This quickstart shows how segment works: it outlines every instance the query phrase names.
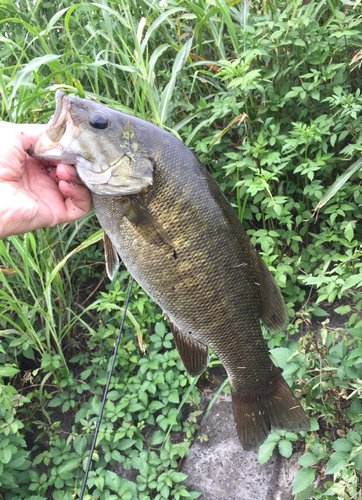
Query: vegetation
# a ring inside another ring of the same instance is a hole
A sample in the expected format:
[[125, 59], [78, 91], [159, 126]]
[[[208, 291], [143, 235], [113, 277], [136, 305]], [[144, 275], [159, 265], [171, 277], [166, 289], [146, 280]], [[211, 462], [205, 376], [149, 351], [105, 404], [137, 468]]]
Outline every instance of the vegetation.
[[[286, 334], [265, 334], [274, 359], [312, 417], [312, 431], [304, 434], [305, 446], [293, 491], [299, 499], [361, 499], [362, 443], [362, 298], [361, 239], [362, 169], [355, 170], [316, 216], [314, 209], [333, 182], [360, 158], [362, 147], [361, 38], [362, 2], [348, 0], [306, 1], [264, 0], [249, 6], [246, 1], [204, 0], [193, 1], [103, 0], [96, 2], [5, 0], [0, 3], [1, 56], [0, 65], [1, 119], [17, 122], [46, 121], [53, 112], [55, 88], [92, 98], [171, 130], [181, 138], [206, 164], [226, 194], [283, 291], [291, 319], [289, 333], [293, 334], [302, 326], [308, 333], [298, 340], [288, 340]], [[122, 270], [110, 285], [104, 277], [103, 254], [97, 220], [91, 213], [76, 223], [9, 238], [0, 242], [0, 499], [77, 499], [98, 410], [127, 287], [127, 272]], [[88, 481], [87, 500], [198, 498], [181, 484], [186, 476], [178, 471], [180, 460], [187, 454], [197, 426], [199, 391], [183, 369], [160, 311], [135, 284], [97, 446], [94, 465]], [[267, 461], [276, 445], [283, 456], [290, 456], [297, 434], [275, 431], [259, 449], [259, 462]], [[329, 330], [327, 318], [320, 332], [310, 332], [310, 315], [328, 318], [327, 310], [349, 315], [347, 330]], [[71, 415], [70, 425], [60, 424], [62, 411]], [[115, 473], [116, 464], [123, 464], [122, 478]], [[170, 429], [178, 433], [171, 441]]]

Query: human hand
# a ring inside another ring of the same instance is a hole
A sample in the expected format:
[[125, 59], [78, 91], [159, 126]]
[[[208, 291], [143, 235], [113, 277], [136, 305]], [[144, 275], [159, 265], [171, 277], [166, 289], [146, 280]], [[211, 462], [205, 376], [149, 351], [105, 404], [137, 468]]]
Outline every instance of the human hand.
[[20, 234], [37, 229], [75, 220], [88, 212], [91, 204], [90, 194], [77, 175], [74, 166], [58, 164], [56, 168], [49, 168], [42, 162], [27, 155], [26, 151], [35, 144], [46, 126], [29, 124], [14, 124], [6, 122], [0, 122], [0, 239], [10, 235]]

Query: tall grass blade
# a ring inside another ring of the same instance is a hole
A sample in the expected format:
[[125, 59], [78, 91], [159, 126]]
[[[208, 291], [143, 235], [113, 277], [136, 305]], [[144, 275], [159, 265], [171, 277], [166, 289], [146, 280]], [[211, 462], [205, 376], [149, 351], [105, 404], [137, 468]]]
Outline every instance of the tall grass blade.
[[215, 393], [210, 402], [207, 408], [204, 418], [208, 418], [207, 417], [215, 401], [224, 388], [229, 382], [229, 377], [227, 377], [220, 386]]
[[172, 70], [172, 74], [169, 82], [163, 91], [161, 97], [161, 99], [158, 111], [159, 115], [159, 125], [165, 124], [168, 117], [169, 107], [171, 103], [177, 77], [182, 68], [187, 57], [191, 49], [192, 43], [193, 38], [191, 37], [185, 44], [178, 53], [173, 66]]
[[50, 32], [59, 19], [62, 17], [64, 13], [68, 11], [70, 7], [67, 7], [62, 9], [53, 16], [50, 20], [46, 27], [46, 29], [44, 33], [45, 36], [48, 36]]
[[11, 102], [18, 92], [19, 87], [28, 83], [30, 75], [32, 76], [34, 71], [38, 71], [39, 67], [45, 64], [48, 65], [52, 62], [60, 58], [60, 55], [52, 54], [46, 54], [46, 55], [32, 59], [23, 69], [18, 72], [14, 81], [13, 88], [11, 95], [9, 99]]
[[232, 21], [228, 7], [225, 2], [224, 0], [215, 0], [215, 2], [218, 6], [223, 16], [226, 25], [228, 29], [228, 34], [230, 35], [233, 47], [236, 54], [238, 53], [238, 40], [234, 24]]
[[45, 291], [46, 289], [47, 291], [51, 284], [60, 271], [64, 266], [69, 259], [78, 252], [99, 241], [102, 239], [103, 232], [102, 230], [98, 230], [84, 241], [77, 247], [66, 255], [55, 267], [49, 275], [47, 279]]
[[180, 7], [175, 7], [166, 11], [162, 14], [155, 20], [147, 31], [143, 40], [141, 44], [141, 48], [143, 52], [153, 32], [169, 17], [178, 12], [186, 10], [184, 8]]
[[245, 31], [247, 24], [249, 13], [249, 4], [248, 0], [242, 0], [240, 6], [241, 20], [241, 24], [244, 30]]
[[335, 195], [348, 180], [355, 172], [361, 168], [362, 164], [362, 157], [354, 163], [340, 176], [337, 179], [324, 195], [315, 208], [314, 212], [318, 211]]

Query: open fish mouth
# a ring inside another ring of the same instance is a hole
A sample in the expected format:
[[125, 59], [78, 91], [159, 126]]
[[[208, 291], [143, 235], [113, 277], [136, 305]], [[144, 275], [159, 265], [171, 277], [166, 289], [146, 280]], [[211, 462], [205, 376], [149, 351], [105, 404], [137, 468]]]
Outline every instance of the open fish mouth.
[[153, 177], [154, 161], [151, 154], [137, 136], [131, 122], [132, 116], [125, 115], [102, 104], [93, 101], [67, 95], [58, 89], [55, 95], [56, 110], [50, 121], [47, 128], [33, 148], [28, 150], [28, 154], [38, 159], [53, 162], [60, 162], [75, 165], [79, 177], [93, 194], [118, 197], [138, 194], [153, 183]]
[[33, 157], [45, 160], [62, 162], [71, 164], [75, 163], [75, 158], [73, 154], [65, 150], [74, 139], [78, 137], [79, 128], [74, 122], [71, 116], [68, 96], [60, 90], [57, 90], [55, 96], [56, 109], [54, 114], [48, 123], [48, 127], [34, 146], [28, 150], [28, 154]]

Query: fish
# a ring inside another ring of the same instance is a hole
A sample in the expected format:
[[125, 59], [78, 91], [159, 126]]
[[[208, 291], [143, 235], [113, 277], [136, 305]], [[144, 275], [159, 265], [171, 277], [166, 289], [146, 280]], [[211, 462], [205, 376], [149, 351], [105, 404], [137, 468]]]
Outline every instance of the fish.
[[281, 332], [288, 325], [288, 314], [280, 291], [272, 275], [250, 241], [242, 224], [214, 179], [189, 148], [172, 134], [147, 121], [124, 113], [92, 100], [75, 97], [58, 90], [55, 95], [56, 108], [46, 130], [29, 153], [36, 158], [73, 164], [81, 180], [90, 190], [94, 209], [103, 230], [106, 267], [109, 278], [113, 279], [120, 259], [134, 278], [151, 298], [161, 307], [172, 331], [177, 349], [187, 372], [194, 377], [200, 375], [209, 365], [209, 347], [223, 364], [229, 377], [233, 408], [239, 440], [245, 450], [254, 450], [265, 440], [272, 428], [306, 432], [310, 428], [308, 418], [277, 367], [273, 364], [262, 332], [261, 323], [271, 332]]

